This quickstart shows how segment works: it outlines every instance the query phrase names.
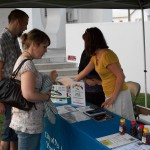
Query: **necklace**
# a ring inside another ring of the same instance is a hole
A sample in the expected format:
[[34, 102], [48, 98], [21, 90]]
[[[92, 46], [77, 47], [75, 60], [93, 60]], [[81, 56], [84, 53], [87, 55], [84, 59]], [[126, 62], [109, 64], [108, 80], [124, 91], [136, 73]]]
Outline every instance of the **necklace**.
[[24, 53], [26, 53], [28, 58], [32, 60], [33, 58], [31, 54], [27, 51], [24, 51]]

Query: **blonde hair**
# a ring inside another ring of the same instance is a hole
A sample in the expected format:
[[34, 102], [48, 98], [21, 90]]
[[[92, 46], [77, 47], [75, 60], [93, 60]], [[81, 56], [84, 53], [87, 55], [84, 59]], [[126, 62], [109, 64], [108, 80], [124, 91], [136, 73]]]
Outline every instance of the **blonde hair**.
[[35, 43], [38, 45], [41, 45], [39, 44], [46, 42], [44, 43], [48, 43], [49, 46], [51, 42], [49, 36], [44, 32], [38, 29], [33, 29], [27, 33], [24, 33], [21, 37], [21, 41], [23, 49], [28, 49], [33, 41]]

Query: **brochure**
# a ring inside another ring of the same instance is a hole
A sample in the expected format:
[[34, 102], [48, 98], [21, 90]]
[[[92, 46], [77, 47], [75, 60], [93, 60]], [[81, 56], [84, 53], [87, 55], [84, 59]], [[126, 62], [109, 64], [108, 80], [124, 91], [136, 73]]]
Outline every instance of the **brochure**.
[[90, 110], [94, 110], [94, 107], [91, 107], [94, 105], [89, 105], [91, 106], [85, 106], [77, 107], [76, 109], [81, 112], [89, 111]]
[[73, 123], [83, 121], [91, 119], [86, 115], [79, 111], [72, 111], [74, 112], [64, 113], [66, 114], [61, 114], [61, 117], [68, 121], [68, 122]]
[[141, 141], [137, 141], [130, 144], [127, 144], [127, 145], [116, 148], [112, 149], [115, 150], [150, 150], [150, 145], [143, 144]]
[[58, 106], [56, 107], [58, 111], [58, 114], [62, 114], [74, 111], [76, 111], [76, 109], [70, 105], [65, 105], [61, 106]]
[[114, 134], [98, 138], [97, 139], [97, 140], [106, 146], [111, 149], [119, 147], [125, 145], [138, 141], [138, 139], [137, 139], [126, 133], [127, 134], [122, 135], [119, 133], [115, 133], [117, 134]]
[[51, 91], [51, 97], [54, 98], [67, 98], [67, 89], [65, 85], [53, 85]]
[[75, 105], [84, 106], [86, 105], [85, 98], [85, 87], [84, 82], [71, 82], [71, 88], [70, 86], [71, 90], [71, 103]]
[[53, 103], [66, 104], [67, 104], [67, 98], [56, 98], [52, 97], [51, 100]]

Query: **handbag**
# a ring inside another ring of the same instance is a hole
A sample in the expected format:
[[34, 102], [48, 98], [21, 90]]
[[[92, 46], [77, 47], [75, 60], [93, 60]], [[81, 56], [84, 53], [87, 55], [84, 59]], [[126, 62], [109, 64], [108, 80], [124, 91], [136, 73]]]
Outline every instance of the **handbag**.
[[9, 106], [15, 107], [19, 109], [27, 111], [30, 110], [33, 106], [34, 105], [35, 107], [35, 103], [27, 101], [22, 95], [21, 86], [21, 81], [14, 78], [16, 77], [18, 73], [25, 61], [29, 60], [31, 59], [24, 59], [17, 68], [12, 74], [10, 78], [5, 78], [0, 81], [0, 102], [6, 104], [11, 105]]

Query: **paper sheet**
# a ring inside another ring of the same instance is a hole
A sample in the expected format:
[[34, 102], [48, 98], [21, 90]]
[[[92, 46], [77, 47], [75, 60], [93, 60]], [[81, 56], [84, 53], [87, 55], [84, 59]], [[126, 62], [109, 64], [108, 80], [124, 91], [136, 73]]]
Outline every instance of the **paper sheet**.
[[119, 133], [115, 133], [117, 134], [114, 134], [98, 138], [97, 139], [97, 140], [109, 148], [115, 148], [125, 145], [132, 143], [136, 141], [138, 141], [138, 139], [137, 139], [126, 133], [127, 134], [122, 135]]

